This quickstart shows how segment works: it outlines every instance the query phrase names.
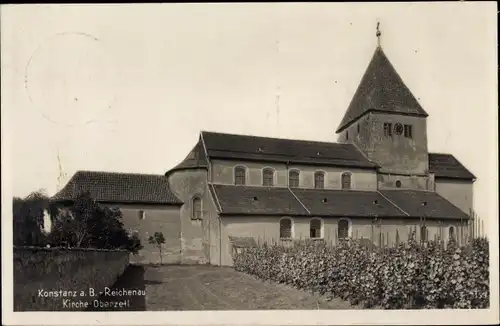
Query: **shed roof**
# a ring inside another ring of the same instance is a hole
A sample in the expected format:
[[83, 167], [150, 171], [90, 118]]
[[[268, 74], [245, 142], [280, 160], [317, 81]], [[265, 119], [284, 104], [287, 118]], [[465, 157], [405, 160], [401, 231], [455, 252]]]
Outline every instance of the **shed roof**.
[[472, 180], [476, 178], [473, 174], [452, 155], [450, 154], [433, 153], [429, 153], [429, 172], [434, 173], [436, 178], [450, 178], [457, 179]]
[[[246, 215], [269, 216], [273, 215], [284, 216], [358, 217], [373, 218], [419, 218], [424, 216], [429, 219], [469, 219], [468, 215], [435, 192], [402, 190], [366, 191], [322, 189], [281, 188], [275, 187], [240, 186], [213, 184], [209, 184], [210, 189], [221, 215]], [[425, 207], [421, 203], [426, 203]]]
[[406, 212], [409, 216], [426, 218], [447, 219], [468, 219], [469, 216], [450, 202], [435, 192], [426, 191], [404, 190], [382, 190], [379, 192], [400, 208]]

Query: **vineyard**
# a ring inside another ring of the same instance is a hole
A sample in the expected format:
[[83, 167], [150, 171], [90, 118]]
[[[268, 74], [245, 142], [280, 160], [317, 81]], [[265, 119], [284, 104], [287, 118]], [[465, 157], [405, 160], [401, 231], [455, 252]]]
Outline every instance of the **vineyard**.
[[467, 245], [459, 246], [452, 241], [445, 246], [439, 241], [417, 242], [413, 233], [408, 242], [388, 248], [368, 248], [362, 242], [355, 240], [344, 241], [335, 247], [320, 241], [303, 241], [290, 246], [264, 244], [253, 248], [245, 248], [234, 255], [234, 268], [262, 279], [290, 285], [300, 289], [316, 292], [329, 297], [338, 297], [348, 301], [354, 305], [361, 305], [365, 308], [400, 309], [489, 308], [489, 244], [487, 238], [477, 238], [470, 241]]

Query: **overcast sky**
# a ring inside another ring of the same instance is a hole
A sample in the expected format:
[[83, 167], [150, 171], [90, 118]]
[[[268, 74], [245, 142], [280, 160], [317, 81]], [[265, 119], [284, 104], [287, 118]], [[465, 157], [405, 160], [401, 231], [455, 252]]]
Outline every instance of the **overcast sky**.
[[336, 141], [336, 130], [376, 47], [376, 22], [380, 19], [384, 51], [410, 89], [428, 113], [428, 143], [430, 151], [452, 153], [479, 178], [475, 185], [475, 206], [480, 215], [495, 218], [497, 211], [497, 44], [495, 3], [453, 3], [383, 4], [379, 3], [241, 4], [175, 4], [72, 6], [51, 5], [2, 7], [2, 152], [10, 161], [1, 167], [11, 178], [13, 195], [23, 196], [42, 187], [51, 195], [58, 189], [59, 166], [58, 153], [64, 175], [61, 186], [78, 170], [92, 170], [162, 174], [182, 160], [194, 145], [201, 130], [323, 141]]

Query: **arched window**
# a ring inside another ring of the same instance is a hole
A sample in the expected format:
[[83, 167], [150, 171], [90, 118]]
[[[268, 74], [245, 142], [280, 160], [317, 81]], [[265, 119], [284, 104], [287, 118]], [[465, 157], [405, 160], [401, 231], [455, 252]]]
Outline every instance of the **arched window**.
[[235, 185], [245, 185], [246, 183], [246, 168], [242, 166], [236, 166], [234, 170], [234, 181]]
[[315, 239], [322, 238], [322, 223], [320, 219], [312, 219], [310, 222], [310, 238]]
[[449, 229], [449, 239], [451, 239], [455, 240], [455, 228], [452, 226], [450, 226]]
[[351, 189], [351, 173], [347, 172], [343, 172], [345, 173], [342, 173], [341, 178], [342, 189], [347, 189], [347, 190]]
[[421, 226], [420, 229], [420, 237], [421, 241], [427, 241], [428, 230], [427, 230], [426, 226]]
[[349, 221], [346, 219], [342, 219], [338, 221], [338, 238], [341, 239], [345, 239], [349, 237]]
[[274, 184], [274, 170], [271, 168], [266, 168], [264, 169], [263, 170], [263, 186], [273, 186]]
[[324, 187], [324, 172], [320, 171], [316, 171], [314, 177], [315, 177], [314, 182], [314, 188], [319, 189], [323, 189]]
[[202, 218], [202, 202], [201, 198], [197, 197], [194, 197], [192, 201], [192, 214], [191, 218], [194, 220], [201, 220]]
[[289, 173], [289, 187], [294, 188], [300, 187], [299, 186], [299, 176], [300, 172], [297, 170], [291, 170]]
[[292, 237], [292, 220], [288, 218], [284, 218], [280, 220], [280, 238], [283, 239], [291, 239]]

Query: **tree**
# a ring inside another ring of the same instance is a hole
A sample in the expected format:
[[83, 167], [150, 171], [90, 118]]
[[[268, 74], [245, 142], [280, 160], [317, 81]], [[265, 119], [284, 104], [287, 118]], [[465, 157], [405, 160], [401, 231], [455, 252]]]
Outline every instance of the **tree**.
[[72, 206], [68, 209], [61, 211], [53, 226], [53, 231], [50, 236], [52, 241], [55, 245], [68, 245], [74, 247], [80, 247], [106, 249], [126, 249], [135, 254], [142, 248], [139, 237], [129, 236], [124, 226], [122, 220], [122, 213], [118, 208], [102, 207], [87, 193], [82, 193], [77, 197]]
[[56, 215], [57, 208], [49, 202], [51, 201], [42, 189], [31, 193], [26, 198], [14, 197], [13, 200], [13, 235], [14, 245], [25, 246], [43, 246], [46, 238], [42, 230], [44, 223], [44, 212], [48, 211], [51, 217]]
[[160, 264], [162, 264], [162, 244], [166, 243], [165, 242], [165, 239], [163, 233], [161, 232], [155, 232], [154, 235], [149, 237], [148, 239], [149, 243], [157, 246], [159, 250], [160, 260]]

